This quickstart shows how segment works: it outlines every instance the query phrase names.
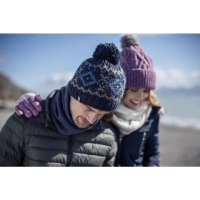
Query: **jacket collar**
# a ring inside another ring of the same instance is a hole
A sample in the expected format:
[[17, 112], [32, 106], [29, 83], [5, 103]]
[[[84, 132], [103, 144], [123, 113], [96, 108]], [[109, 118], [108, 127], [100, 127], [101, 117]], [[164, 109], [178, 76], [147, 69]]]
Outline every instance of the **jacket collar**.
[[152, 110], [150, 114], [149, 119], [151, 119], [155, 117], [158, 113], [161, 108], [160, 106], [152, 106]]
[[56, 129], [56, 127], [53, 122], [51, 118], [50, 105], [52, 99], [57, 92], [59, 90], [55, 90], [51, 92], [47, 98], [45, 104], [45, 114], [46, 118], [45, 123], [45, 127], [48, 127], [52, 129]]

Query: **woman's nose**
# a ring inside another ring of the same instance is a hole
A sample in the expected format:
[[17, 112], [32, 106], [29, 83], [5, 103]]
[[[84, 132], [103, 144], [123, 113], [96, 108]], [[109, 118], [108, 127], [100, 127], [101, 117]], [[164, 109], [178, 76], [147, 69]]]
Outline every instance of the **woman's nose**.
[[138, 92], [138, 100], [143, 100], [144, 96], [143, 92]]

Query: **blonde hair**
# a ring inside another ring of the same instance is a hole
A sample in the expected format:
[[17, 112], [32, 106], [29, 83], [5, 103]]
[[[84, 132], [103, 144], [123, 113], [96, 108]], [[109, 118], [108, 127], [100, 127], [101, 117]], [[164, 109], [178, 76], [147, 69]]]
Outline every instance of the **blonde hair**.
[[161, 107], [161, 103], [160, 102], [157, 98], [157, 96], [155, 92], [151, 90], [148, 92], [147, 102], [148, 101], [151, 105], [156, 106], [157, 106]]
[[[154, 106], [158, 106], [161, 107], [161, 103], [160, 102], [157, 98], [157, 97], [156, 93], [151, 90], [148, 92], [148, 96], [146, 100], [147, 102]], [[113, 117], [114, 113], [114, 111], [111, 111], [111, 112], [103, 116], [103, 120], [106, 121], [111, 121]], [[121, 100], [120, 105], [123, 101], [123, 98], [122, 101]], [[127, 88], [124, 93], [125, 95], [126, 90], [128, 90]], [[123, 97], [124, 99], [124, 96]]]

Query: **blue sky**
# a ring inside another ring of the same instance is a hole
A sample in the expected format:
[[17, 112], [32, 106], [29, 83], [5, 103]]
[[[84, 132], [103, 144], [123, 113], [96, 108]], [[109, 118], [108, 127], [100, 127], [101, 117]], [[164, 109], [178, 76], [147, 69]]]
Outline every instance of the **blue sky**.
[[[121, 34], [0, 34], [0, 71], [9, 77], [17, 84], [27, 89], [31, 92], [47, 94], [53, 89], [57, 89], [66, 84], [81, 63], [86, 59], [91, 57], [96, 47], [99, 43], [112, 42], [121, 50], [120, 45], [120, 40]], [[140, 45], [148, 55], [152, 58], [157, 76], [157, 88], [167, 87], [170, 88], [191, 88], [200, 85], [200, 34], [137, 34], [140, 42]]]

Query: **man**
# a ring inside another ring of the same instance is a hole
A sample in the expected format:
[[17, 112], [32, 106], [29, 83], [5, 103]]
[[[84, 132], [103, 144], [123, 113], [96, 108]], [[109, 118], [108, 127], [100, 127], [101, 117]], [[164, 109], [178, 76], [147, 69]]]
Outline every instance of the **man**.
[[42, 111], [38, 116], [30, 118], [23, 116], [19, 116], [15, 113], [9, 118], [0, 133], [0, 165], [3, 166], [113, 166], [117, 150], [117, 146], [114, 128], [108, 123], [100, 119], [104, 115], [117, 108], [123, 96], [125, 85], [125, 75], [119, 63], [120, 59], [120, 55], [118, 50], [114, 44], [105, 43], [107, 44], [99, 44], [94, 52], [93, 57], [84, 61], [77, 70], [74, 76], [67, 86], [63, 87], [59, 90], [55, 90], [48, 96], [46, 100], [41, 101]]

